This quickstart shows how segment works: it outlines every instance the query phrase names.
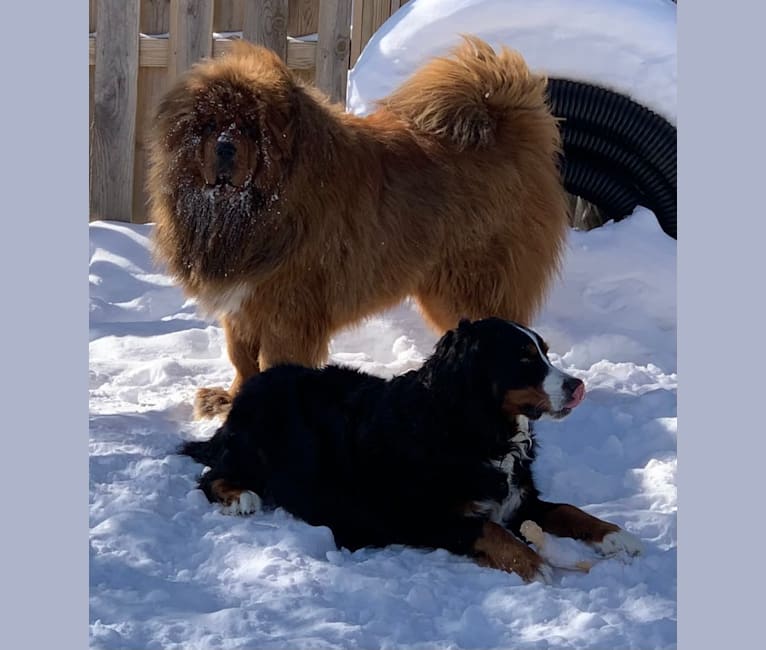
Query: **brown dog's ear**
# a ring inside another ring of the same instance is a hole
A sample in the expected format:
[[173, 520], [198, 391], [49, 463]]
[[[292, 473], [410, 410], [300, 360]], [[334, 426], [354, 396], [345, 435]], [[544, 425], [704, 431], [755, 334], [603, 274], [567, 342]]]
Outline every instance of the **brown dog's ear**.
[[182, 79], [178, 80], [170, 90], [166, 92], [157, 105], [153, 109], [150, 128], [152, 136], [151, 141], [168, 152], [177, 150], [181, 144], [188, 131], [190, 123], [195, 119], [193, 109], [194, 103], [190, 96], [186, 81], [186, 75]]
[[273, 159], [278, 161], [289, 158], [292, 145], [292, 135], [290, 125], [291, 115], [290, 104], [287, 100], [283, 105], [277, 106], [265, 104], [261, 112], [261, 127], [269, 147], [269, 153]]
[[277, 105], [273, 103], [263, 102], [259, 104], [259, 117], [260, 141], [259, 146], [251, 148], [251, 169], [255, 169], [255, 183], [263, 191], [273, 191], [281, 182], [288, 170], [288, 166], [291, 159], [292, 139], [292, 126], [290, 122], [290, 113], [288, 104]]

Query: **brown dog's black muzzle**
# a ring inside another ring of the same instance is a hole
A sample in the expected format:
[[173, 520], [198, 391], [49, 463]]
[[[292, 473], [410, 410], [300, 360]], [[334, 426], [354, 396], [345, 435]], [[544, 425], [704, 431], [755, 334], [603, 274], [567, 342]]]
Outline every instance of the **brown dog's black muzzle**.
[[229, 137], [222, 136], [218, 138], [215, 146], [216, 164], [216, 172], [217, 182], [227, 182], [231, 180], [233, 174], [236, 151], [236, 147]]

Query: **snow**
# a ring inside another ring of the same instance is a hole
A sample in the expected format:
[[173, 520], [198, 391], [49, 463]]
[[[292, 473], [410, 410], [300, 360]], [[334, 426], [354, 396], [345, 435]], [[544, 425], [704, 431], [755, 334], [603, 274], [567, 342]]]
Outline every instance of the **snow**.
[[[309, 526], [282, 511], [229, 517], [210, 505], [194, 485], [201, 466], [173, 452], [182, 440], [209, 437], [217, 423], [193, 421], [191, 403], [197, 386], [226, 385], [233, 379], [222, 332], [150, 261], [151, 226], [102, 221], [90, 223], [90, 632], [92, 648], [440, 648], [672, 648], [676, 646], [677, 497], [676, 492], [676, 243], [661, 231], [652, 213], [640, 207], [629, 219], [588, 232], [571, 231], [562, 273], [534, 327], [550, 343], [552, 363], [586, 382], [586, 399], [566, 420], [538, 424], [539, 455], [534, 474], [545, 499], [572, 503], [616, 523], [640, 539], [645, 554], [625, 563], [617, 558], [597, 561], [589, 573], [554, 568], [552, 585], [522, 583], [517, 576], [487, 569], [443, 551], [393, 547], [350, 552], [335, 547], [329, 529]], [[506, 44], [520, 50], [532, 67], [550, 74], [584, 79], [622, 91], [676, 123], [675, 4], [661, 0], [412, 0], [376, 33], [349, 76], [349, 109], [362, 114], [431, 55], [445, 54], [463, 33], [476, 33], [495, 45]], [[336, 336], [330, 359], [387, 377], [418, 367], [436, 342], [410, 301]], [[562, 542], [558, 549], [570, 563], [574, 554], [591, 561], [594, 557], [580, 543]]]
[[[618, 524], [641, 539], [645, 554], [626, 563], [614, 558], [597, 562], [589, 573], [554, 569], [553, 585], [525, 584], [516, 576], [481, 567], [445, 552], [396, 547], [350, 552], [336, 549], [328, 528], [310, 526], [281, 511], [243, 516], [221, 515], [194, 486], [201, 466], [172, 452], [182, 440], [211, 436], [217, 424], [192, 420], [191, 400], [197, 386], [227, 384], [233, 377], [220, 327], [198, 315], [195, 307], [150, 261], [151, 226], [102, 221], [90, 224], [90, 628], [92, 648], [351, 648], [675, 648], [676, 630], [676, 244], [660, 230], [652, 213], [640, 207], [629, 219], [588, 232], [572, 231], [561, 276], [534, 327], [548, 340], [554, 364], [586, 382], [586, 399], [567, 419], [537, 425], [540, 453], [535, 474], [544, 498], [569, 502]], [[419, 365], [436, 342], [411, 303], [406, 303], [334, 338], [331, 359], [388, 377]]]
[[431, 57], [444, 55], [459, 42], [460, 34], [476, 34], [495, 47], [508, 46], [520, 51], [532, 68], [546, 74], [594, 83], [619, 92], [652, 109], [675, 125], [676, 118], [676, 5], [670, 0], [471, 0], [412, 0], [397, 12], [373, 35], [349, 75], [347, 105], [350, 111], [362, 114], [374, 109], [374, 101], [385, 96], [409, 76], [413, 70]]

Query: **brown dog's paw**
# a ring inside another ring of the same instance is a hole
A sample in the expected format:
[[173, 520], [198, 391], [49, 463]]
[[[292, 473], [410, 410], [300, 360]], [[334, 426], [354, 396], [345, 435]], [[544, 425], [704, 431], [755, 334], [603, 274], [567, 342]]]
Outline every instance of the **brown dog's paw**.
[[194, 416], [198, 419], [209, 419], [218, 416], [225, 416], [231, 408], [232, 398], [229, 392], [225, 389], [221, 387], [212, 387], [208, 388], [200, 388], [197, 392], [194, 405]]

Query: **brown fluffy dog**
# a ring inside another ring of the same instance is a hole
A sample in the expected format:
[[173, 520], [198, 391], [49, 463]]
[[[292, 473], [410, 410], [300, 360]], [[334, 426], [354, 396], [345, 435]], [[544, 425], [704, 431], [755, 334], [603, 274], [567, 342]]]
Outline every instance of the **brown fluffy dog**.
[[236, 374], [232, 387], [199, 389], [195, 406], [199, 417], [224, 413], [244, 380], [258, 371], [284, 361], [316, 367], [325, 361], [331, 335], [341, 328], [414, 296], [426, 320], [439, 335], [456, 325], [461, 317], [477, 319], [493, 315], [527, 324], [539, 308], [558, 265], [567, 229], [567, 205], [557, 166], [559, 131], [545, 99], [546, 78], [531, 74], [520, 55], [505, 48], [499, 54], [478, 38], [467, 38], [451, 57], [432, 59], [366, 117], [351, 116], [296, 79], [273, 52], [238, 41], [228, 55], [197, 64], [174, 85], [159, 106], [150, 143], [151, 166], [148, 184], [156, 230], [156, 256], [203, 309], [220, 317]]

